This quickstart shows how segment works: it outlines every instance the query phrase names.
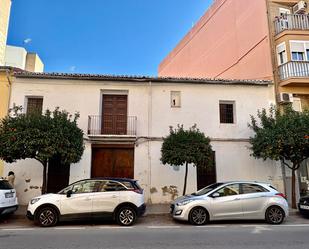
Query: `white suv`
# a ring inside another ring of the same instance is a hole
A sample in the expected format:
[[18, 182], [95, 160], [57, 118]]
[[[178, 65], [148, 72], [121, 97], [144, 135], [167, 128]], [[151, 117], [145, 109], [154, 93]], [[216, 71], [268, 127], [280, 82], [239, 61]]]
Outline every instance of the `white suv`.
[[27, 216], [30, 220], [34, 220], [38, 225], [47, 227], [55, 225], [59, 221], [70, 220], [111, 218], [117, 221], [118, 224], [125, 226], [133, 225], [137, 217], [143, 215], [146, 208], [143, 191], [138, 184], [136, 180], [121, 178], [95, 178], [78, 181], [72, 184], [56, 194], [46, 194], [32, 199], [28, 205]]
[[14, 188], [8, 183], [8, 181], [1, 178], [0, 179], [0, 216], [1, 216], [13, 213], [17, 210], [18, 206], [18, 200], [16, 196], [16, 192]]

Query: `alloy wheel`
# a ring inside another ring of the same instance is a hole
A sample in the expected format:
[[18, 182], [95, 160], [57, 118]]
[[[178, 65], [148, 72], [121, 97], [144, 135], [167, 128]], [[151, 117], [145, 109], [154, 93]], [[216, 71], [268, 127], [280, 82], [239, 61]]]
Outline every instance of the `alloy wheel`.
[[40, 225], [45, 227], [52, 226], [57, 223], [57, 218], [56, 214], [54, 210], [50, 208], [45, 208], [40, 212], [38, 216], [38, 220]]
[[118, 216], [118, 220], [121, 225], [128, 226], [133, 224], [135, 220], [136, 216], [135, 212], [132, 208], [126, 207], [128, 208], [122, 208], [119, 213]]
[[201, 208], [196, 208], [192, 210], [190, 216], [190, 222], [193, 224], [198, 225], [202, 225], [206, 223], [207, 221], [207, 213], [205, 209]]
[[282, 223], [283, 219], [284, 219], [284, 215], [282, 209], [277, 207], [272, 207], [267, 210], [267, 221], [272, 224], [278, 224]]

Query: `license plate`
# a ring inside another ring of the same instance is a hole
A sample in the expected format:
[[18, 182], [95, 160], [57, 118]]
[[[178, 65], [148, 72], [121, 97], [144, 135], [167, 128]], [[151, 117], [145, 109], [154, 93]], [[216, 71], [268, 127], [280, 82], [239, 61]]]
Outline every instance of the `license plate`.
[[300, 205], [300, 208], [303, 209], [309, 210], [309, 206], [304, 205]]
[[5, 198], [12, 198], [14, 195], [14, 193], [5, 193]]

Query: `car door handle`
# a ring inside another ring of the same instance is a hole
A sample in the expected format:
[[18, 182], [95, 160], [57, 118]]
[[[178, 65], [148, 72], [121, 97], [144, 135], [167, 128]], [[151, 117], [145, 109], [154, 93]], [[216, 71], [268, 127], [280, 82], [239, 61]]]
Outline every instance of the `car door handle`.
[[114, 198], [117, 198], [117, 195], [113, 195], [110, 197]]
[[89, 201], [92, 199], [88, 197], [83, 200]]
[[242, 199], [240, 198], [235, 198], [234, 200], [238, 201]]

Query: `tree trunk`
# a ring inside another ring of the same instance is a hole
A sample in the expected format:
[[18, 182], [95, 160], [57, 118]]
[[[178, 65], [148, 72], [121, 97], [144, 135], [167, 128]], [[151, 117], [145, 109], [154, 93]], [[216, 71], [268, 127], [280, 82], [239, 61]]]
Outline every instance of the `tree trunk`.
[[295, 167], [293, 167], [292, 172], [292, 208], [295, 209], [297, 208], [296, 203], [296, 185], [295, 187], [296, 183], [295, 172], [295, 170], [296, 172]]
[[42, 188], [41, 193], [44, 194], [47, 192], [47, 180], [46, 182], [47, 176], [47, 168], [48, 164], [46, 160], [43, 164], [43, 177], [42, 181], [43, 180], [42, 184]]
[[187, 182], [188, 168], [188, 163], [186, 163], [185, 168], [185, 177], [184, 182], [183, 195], [185, 195], [186, 191]]

